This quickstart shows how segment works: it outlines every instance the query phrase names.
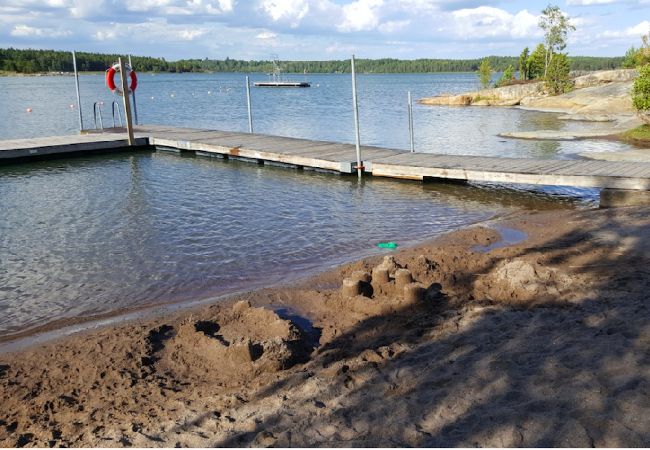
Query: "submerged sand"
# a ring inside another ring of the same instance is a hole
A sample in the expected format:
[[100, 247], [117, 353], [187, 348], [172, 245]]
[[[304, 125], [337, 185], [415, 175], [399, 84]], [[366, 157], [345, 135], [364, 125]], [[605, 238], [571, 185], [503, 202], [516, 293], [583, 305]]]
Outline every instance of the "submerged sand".
[[[504, 224], [528, 232], [528, 239], [520, 243], [493, 249], [500, 235], [493, 227], [473, 227], [391, 255], [388, 259], [371, 258], [337, 268], [300, 284], [248, 293], [221, 303], [166, 317], [132, 322], [74, 336], [32, 349], [0, 356], [0, 446], [582, 446], [650, 446], [650, 312], [649, 308], [650, 208], [517, 214]], [[361, 294], [349, 296], [350, 286]], [[340, 288], [345, 278], [347, 295]]]

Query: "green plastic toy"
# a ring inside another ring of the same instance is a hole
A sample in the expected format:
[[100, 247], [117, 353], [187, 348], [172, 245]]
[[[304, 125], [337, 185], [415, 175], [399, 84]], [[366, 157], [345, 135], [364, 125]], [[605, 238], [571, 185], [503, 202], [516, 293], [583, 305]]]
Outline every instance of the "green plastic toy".
[[398, 244], [394, 242], [382, 242], [377, 244], [377, 247], [382, 248], [390, 249], [394, 249], [398, 247]]

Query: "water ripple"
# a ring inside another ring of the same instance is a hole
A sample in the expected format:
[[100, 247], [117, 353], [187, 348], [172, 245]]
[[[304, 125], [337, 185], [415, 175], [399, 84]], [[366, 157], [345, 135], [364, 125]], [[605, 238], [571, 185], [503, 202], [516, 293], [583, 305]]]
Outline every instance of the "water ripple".
[[289, 280], [361, 256], [380, 252], [374, 245], [383, 239], [408, 243], [486, 218], [495, 212], [532, 205], [536, 208], [561, 206], [540, 194], [508, 191], [506, 206], [499, 199], [499, 188], [490, 188], [489, 195], [481, 188], [370, 180], [358, 185], [356, 178], [285, 170], [240, 163], [145, 152], [132, 155], [121, 154], [21, 164], [0, 167], [0, 312], [0, 334], [8, 334], [58, 319], [97, 314], [153, 303], [190, 300]]

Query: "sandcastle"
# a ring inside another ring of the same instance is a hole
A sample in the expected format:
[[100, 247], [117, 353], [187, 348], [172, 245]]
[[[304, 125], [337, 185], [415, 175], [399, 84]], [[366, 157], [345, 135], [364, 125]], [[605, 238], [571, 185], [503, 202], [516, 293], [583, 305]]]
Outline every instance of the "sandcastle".
[[364, 271], [356, 271], [342, 281], [341, 293], [342, 299], [353, 299], [360, 296], [375, 300], [386, 299], [397, 300], [397, 304], [412, 305], [421, 303], [425, 300], [426, 289], [424, 285], [414, 280], [412, 272], [398, 264], [392, 255], [384, 256], [383, 261], [372, 269], [371, 273]]

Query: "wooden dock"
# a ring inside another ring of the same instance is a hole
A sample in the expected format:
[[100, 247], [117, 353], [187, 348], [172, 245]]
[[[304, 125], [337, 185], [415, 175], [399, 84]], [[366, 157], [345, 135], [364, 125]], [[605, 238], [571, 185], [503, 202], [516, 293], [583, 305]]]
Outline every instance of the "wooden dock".
[[[447, 155], [428, 153], [412, 153], [401, 150], [362, 146], [361, 152], [364, 171], [375, 176], [419, 180], [436, 179], [560, 186], [595, 187], [620, 190], [650, 191], [650, 163], [582, 160], [553, 160]], [[321, 170], [347, 174], [355, 172], [356, 158], [354, 145], [331, 142], [235, 132], [163, 126], [142, 126], [134, 128], [138, 145], [183, 152], [193, 152], [198, 155], [240, 159], [261, 164], [284, 165], [297, 168]], [[61, 137], [0, 141], [0, 160], [64, 153], [116, 150], [129, 150], [124, 133], [117, 129], [108, 129], [103, 132]]]
[[[7, 140], [0, 141], [0, 161], [22, 160], [37, 157], [65, 154], [83, 153], [113, 151], [128, 148], [128, 140], [123, 134], [108, 133], [104, 134], [95, 134], [60, 136]], [[148, 138], [140, 135], [136, 140], [136, 144], [140, 146], [148, 146]]]

